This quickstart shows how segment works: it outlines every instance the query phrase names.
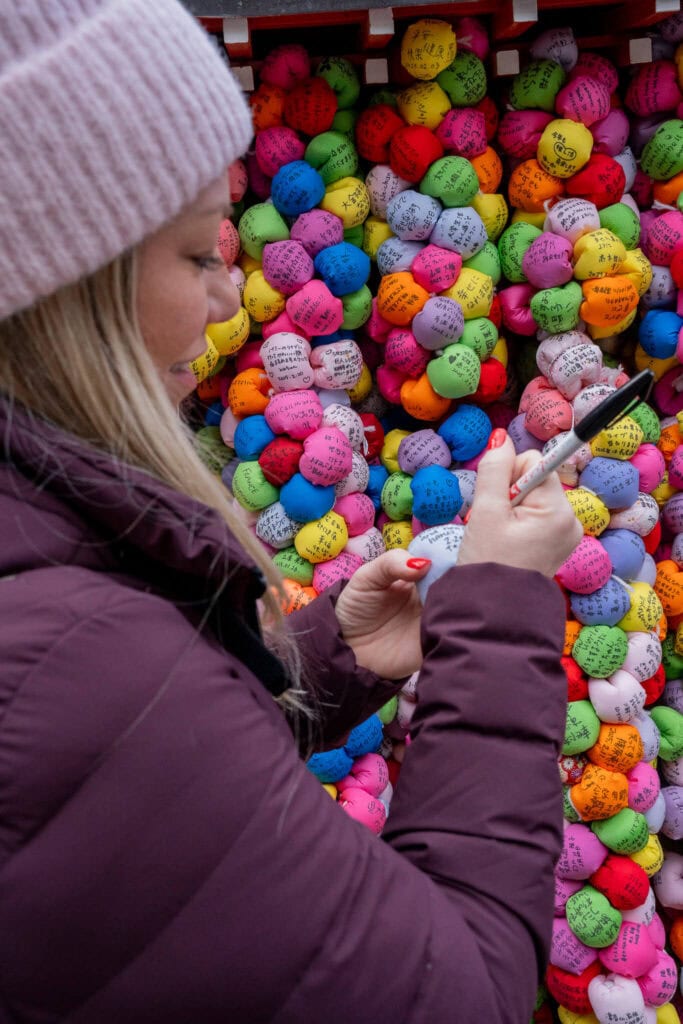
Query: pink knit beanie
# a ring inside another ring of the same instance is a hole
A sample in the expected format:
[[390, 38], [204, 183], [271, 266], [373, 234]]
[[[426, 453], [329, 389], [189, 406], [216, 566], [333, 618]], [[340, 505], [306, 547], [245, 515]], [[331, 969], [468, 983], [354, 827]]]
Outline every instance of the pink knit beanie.
[[250, 115], [239, 88], [206, 33], [176, 0], [0, 0], [0, 130], [4, 157], [0, 171], [0, 319], [97, 270], [173, 218], [247, 148], [252, 135]]

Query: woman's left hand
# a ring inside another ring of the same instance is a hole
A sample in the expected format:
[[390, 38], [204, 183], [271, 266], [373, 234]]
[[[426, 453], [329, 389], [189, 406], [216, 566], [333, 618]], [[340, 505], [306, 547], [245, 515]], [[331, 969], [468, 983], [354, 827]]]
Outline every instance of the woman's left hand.
[[[411, 559], [403, 549], [392, 549], [360, 567], [348, 582], [337, 601], [336, 613], [344, 638], [354, 652], [359, 665], [389, 679], [399, 679], [419, 670], [422, 660], [420, 637], [420, 624], [422, 608], [415, 584], [428, 572], [431, 562], [423, 559]], [[411, 561], [425, 564], [416, 567], [409, 565]]]

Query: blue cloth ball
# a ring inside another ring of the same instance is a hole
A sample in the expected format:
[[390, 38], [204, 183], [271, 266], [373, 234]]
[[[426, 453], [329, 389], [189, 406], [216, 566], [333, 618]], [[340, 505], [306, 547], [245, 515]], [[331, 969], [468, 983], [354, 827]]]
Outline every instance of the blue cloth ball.
[[287, 514], [296, 521], [304, 523], [319, 519], [332, 509], [335, 501], [335, 485], [323, 486], [313, 484], [299, 473], [295, 473], [282, 487], [280, 491], [279, 499]]
[[370, 275], [371, 264], [369, 256], [361, 249], [347, 242], [343, 241], [335, 245], [329, 246], [318, 253], [314, 259], [315, 271], [327, 286], [332, 294], [338, 297], [357, 291], [366, 283]]
[[652, 357], [660, 359], [667, 359], [675, 355], [680, 331], [683, 326], [683, 319], [674, 312], [660, 309], [651, 309], [645, 315], [640, 325], [638, 337], [641, 345], [645, 352]]
[[369, 466], [369, 481], [365, 492], [371, 499], [377, 511], [381, 508], [381, 494], [385, 483], [388, 478], [389, 474], [386, 468], [380, 464]]
[[217, 400], [209, 405], [205, 410], [204, 419], [204, 426], [219, 426], [223, 414], [225, 409], [221, 401]]
[[294, 217], [315, 208], [325, 195], [325, 185], [319, 173], [305, 161], [291, 161], [280, 168], [272, 179], [271, 196], [274, 206], [282, 215]]
[[629, 610], [630, 604], [629, 594], [625, 586], [614, 578], [610, 578], [604, 585], [594, 592], [585, 595], [573, 594], [570, 601], [572, 611], [576, 619], [583, 625], [602, 625], [615, 626]]
[[447, 443], [455, 461], [466, 461], [481, 453], [487, 444], [493, 428], [490, 418], [483, 410], [473, 405], [463, 404], [450, 416], [442, 423], [437, 432]]
[[428, 527], [451, 522], [458, 512], [462, 504], [462, 498], [459, 482], [456, 476], [444, 467], [436, 465], [421, 468], [414, 475], [410, 485], [413, 495], [413, 516]]
[[603, 502], [609, 510], [629, 508], [636, 500], [639, 492], [639, 472], [630, 462], [604, 457], [594, 457], [579, 476], [579, 484], [595, 493]]
[[353, 759], [344, 748], [339, 748], [312, 755], [306, 763], [307, 768], [323, 783], [334, 783], [348, 775], [353, 765]]
[[634, 580], [642, 568], [646, 552], [644, 541], [639, 535], [630, 530], [621, 528], [604, 531], [598, 539], [607, 552], [610, 558], [614, 575], [626, 581]]
[[240, 459], [252, 461], [257, 460], [259, 456], [267, 445], [275, 439], [276, 435], [269, 427], [264, 416], [260, 414], [255, 414], [246, 417], [240, 421], [235, 430], [234, 437], [234, 450]]
[[350, 733], [343, 749], [349, 757], [354, 759], [368, 753], [377, 751], [383, 740], [383, 727], [378, 715], [374, 714], [354, 728]]
[[312, 348], [330, 344], [344, 340], [354, 340], [354, 332], [346, 329], [341, 329], [329, 335], [321, 335], [312, 337], [310, 343]]

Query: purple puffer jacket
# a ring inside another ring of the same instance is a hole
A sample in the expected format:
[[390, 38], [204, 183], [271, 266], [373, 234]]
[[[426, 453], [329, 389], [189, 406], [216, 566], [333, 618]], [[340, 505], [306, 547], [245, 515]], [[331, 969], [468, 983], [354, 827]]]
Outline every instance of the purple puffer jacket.
[[[231, 650], [236, 619], [254, 627], [254, 601], [263, 586], [211, 511], [53, 430], [1, 407], [3, 453], [0, 474], [0, 1022], [86, 1024], [377, 1024], [527, 1024], [551, 931], [554, 862], [561, 847], [561, 797], [556, 758], [564, 730], [565, 680], [558, 661], [563, 633], [563, 603], [555, 585], [538, 575], [491, 565], [453, 569], [431, 588], [424, 613], [420, 698], [409, 750], [382, 840], [340, 811], [300, 759], [289, 726], [266, 688]], [[358, 669], [335, 624], [333, 596], [324, 595], [295, 618], [305, 652], [314, 650], [320, 684], [342, 707], [328, 715], [324, 738], [333, 739], [384, 702], [397, 687]], [[228, 565], [231, 578], [220, 597], [211, 603]]]

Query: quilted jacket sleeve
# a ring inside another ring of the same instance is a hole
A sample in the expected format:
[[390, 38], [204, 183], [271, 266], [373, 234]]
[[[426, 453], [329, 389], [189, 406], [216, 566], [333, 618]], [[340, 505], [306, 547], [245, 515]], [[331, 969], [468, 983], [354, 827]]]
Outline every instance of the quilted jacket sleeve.
[[[424, 620], [425, 660], [415, 738], [406, 761], [384, 840], [379, 840], [340, 811], [299, 759], [284, 719], [261, 683], [216, 645], [196, 634], [182, 614], [151, 594], [59, 586], [61, 615], [46, 631], [44, 608], [35, 609], [40, 635], [3, 693], [0, 735], [0, 1003], [20, 1024], [227, 1024], [373, 1023], [389, 1019], [395, 1024], [527, 1024], [550, 927], [553, 863], [560, 846], [560, 793], [555, 759], [564, 725], [564, 679], [557, 663], [562, 627], [561, 602], [553, 584], [531, 573], [479, 566], [453, 570], [431, 589]], [[16, 589], [17, 622], [28, 618]]]

